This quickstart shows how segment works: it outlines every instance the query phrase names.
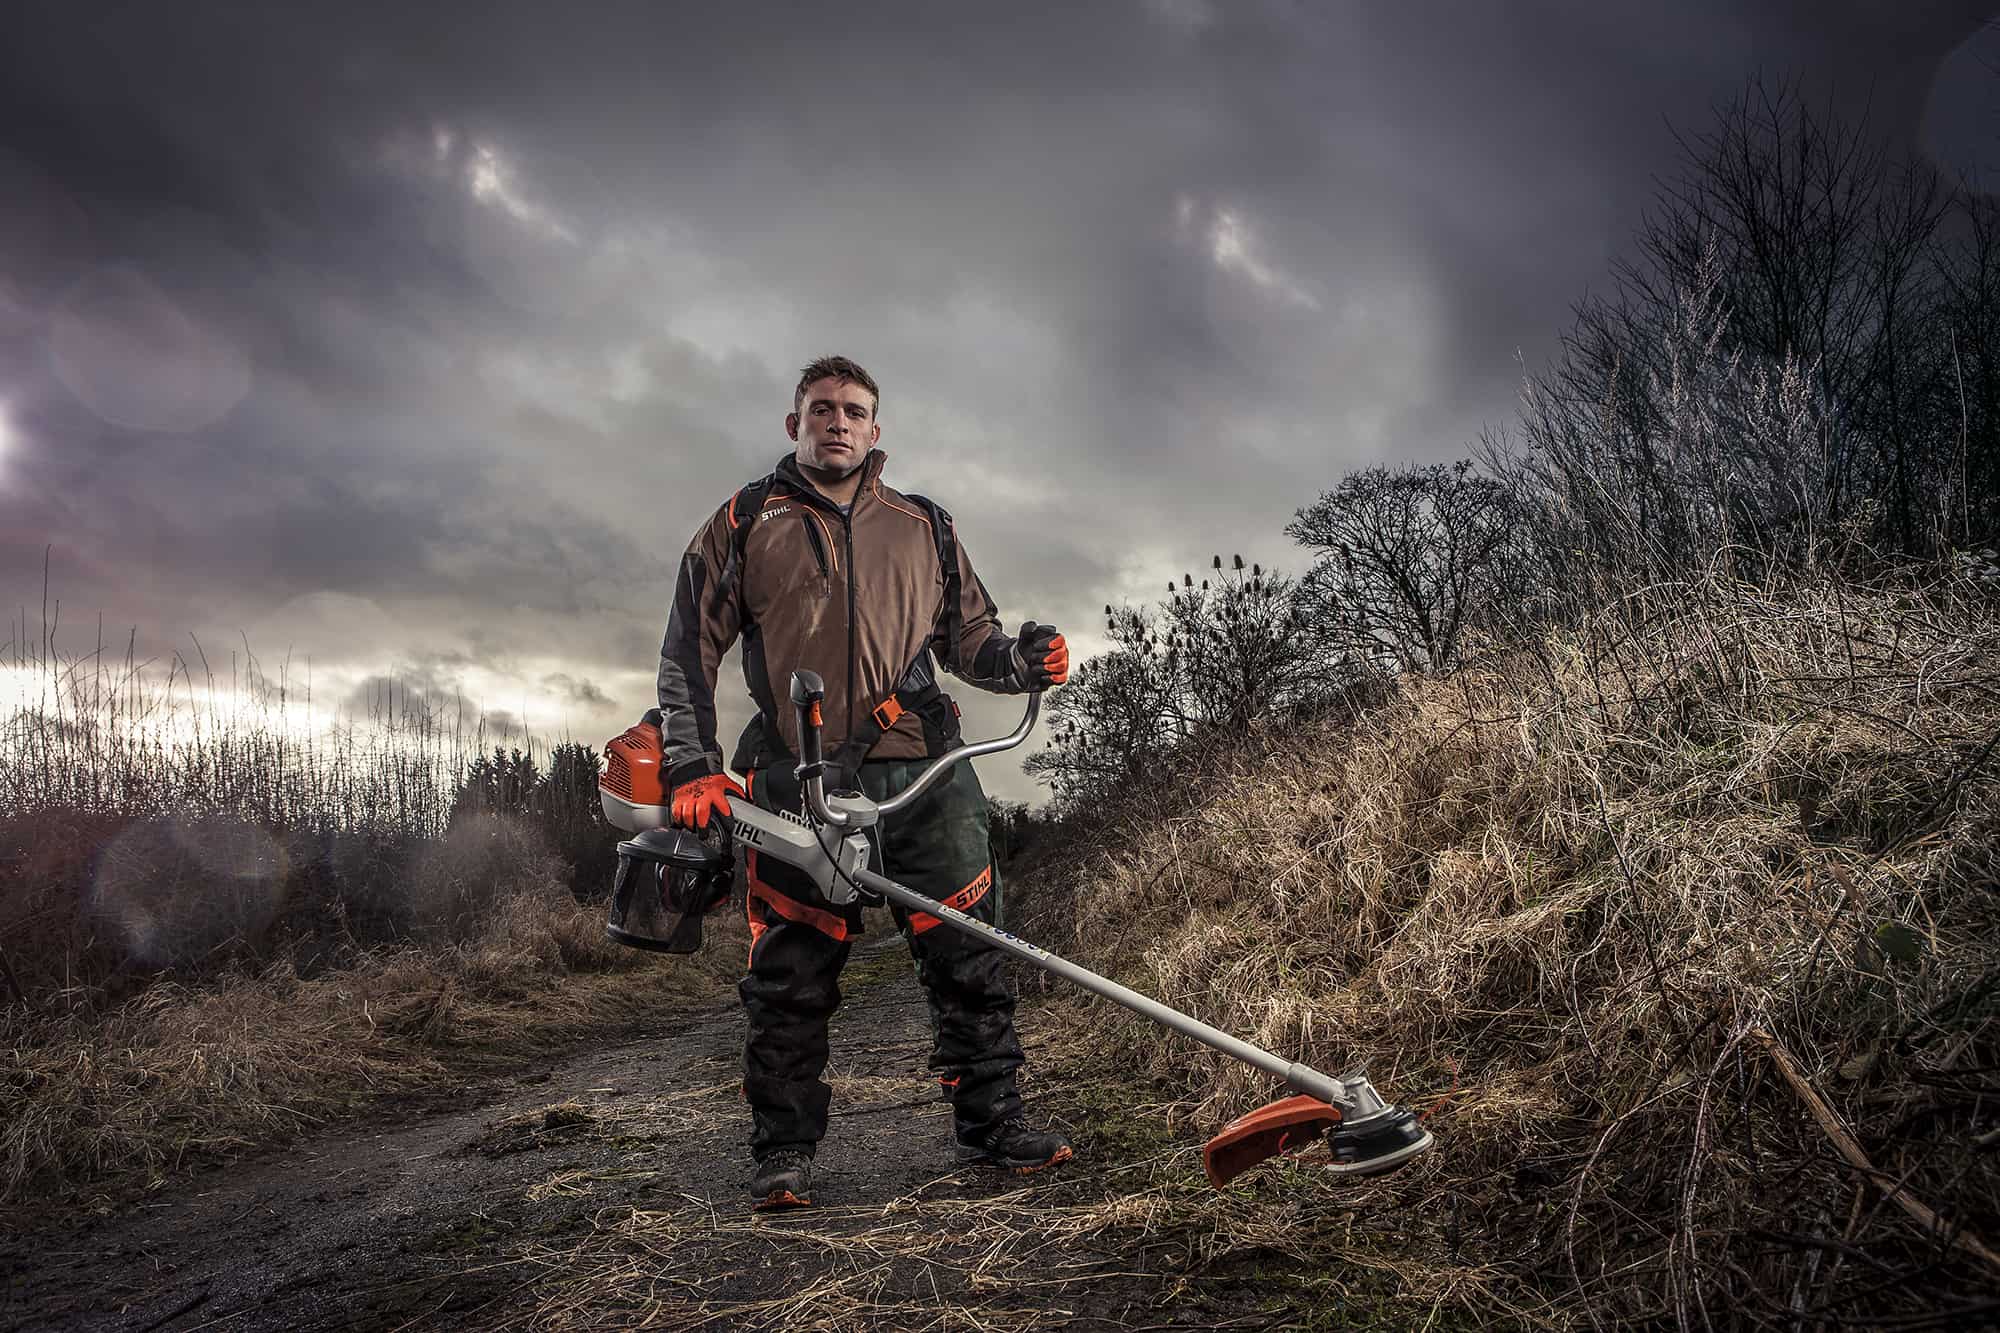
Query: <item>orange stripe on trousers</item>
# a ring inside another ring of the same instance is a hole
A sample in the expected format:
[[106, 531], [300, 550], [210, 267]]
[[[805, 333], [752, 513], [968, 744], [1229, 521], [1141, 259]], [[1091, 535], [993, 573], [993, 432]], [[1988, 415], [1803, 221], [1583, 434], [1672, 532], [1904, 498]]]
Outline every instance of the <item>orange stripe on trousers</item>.
[[[949, 898], [942, 900], [944, 905], [962, 912], [968, 911], [984, 897], [991, 886], [993, 870], [990, 863], [973, 881]], [[909, 919], [913, 933], [923, 933], [941, 924], [939, 917], [924, 912], [912, 912]]]

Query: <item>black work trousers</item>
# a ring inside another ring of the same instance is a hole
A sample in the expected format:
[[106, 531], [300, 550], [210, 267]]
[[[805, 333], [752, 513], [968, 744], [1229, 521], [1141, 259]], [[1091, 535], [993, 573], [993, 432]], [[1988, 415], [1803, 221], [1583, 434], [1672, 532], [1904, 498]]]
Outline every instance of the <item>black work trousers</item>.
[[[823, 1075], [829, 1055], [828, 1022], [841, 1000], [837, 978], [862, 927], [861, 904], [834, 905], [797, 869], [753, 850], [748, 853], [750, 950], [747, 974], [738, 987], [749, 1021], [745, 1057], [745, 1092], [753, 1113], [751, 1148], [757, 1160], [781, 1146], [813, 1152], [826, 1131], [831, 1090]], [[1025, 1060], [1013, 1024], [1015, 1001], [1002, 971], [1003, 952], [927, 914], [891, 906], [895, 922], [908, 944], [930, 1007], [936, 1037], [929, 1065], [951, 1094], [959, 1136], [974, 1134], [1021, 1111], [1015, 1073]], [[963, 762], [913, 806], [885, 818], [875, 832], [876, 869], [917, 891], [990, 923], [997, 896], [997, 873], [990, 856], [987, 801], [970, 764]], [[928, 765], [919, 761], [870, 761], [859, 766], [862, 791], [879, 802], [905, 789]], [[800, 786], [788, 766], [750, 773], [750, 796], [765, 810], [800, 810]]]

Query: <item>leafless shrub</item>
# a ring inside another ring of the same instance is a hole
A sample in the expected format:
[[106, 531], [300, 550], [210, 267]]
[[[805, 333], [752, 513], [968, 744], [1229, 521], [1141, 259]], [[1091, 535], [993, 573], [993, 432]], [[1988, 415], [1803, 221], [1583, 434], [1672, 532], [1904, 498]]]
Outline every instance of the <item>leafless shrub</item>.
[[1051, 744], [1026, 762], [1026, 770], [1051, 782], [1058, 807], [1072, 809], [1093, 796], [1149, 780], [1146, 775], [1178, 753], [1244, 733], [1259, 721], [1289, 714], [1331, 696], [1365, 669], [1343, 655], [1312, 621], [1295, 580], [1234, 556], [1228, 569], [1219, 553], [1207, 578], [1184, 573], [1157, 605], [1106, 607], [1106, 631], [1115, 647], [1081, 665], [1048, 705]]
[[1376, 467], [1352, 473], [1296, 514], [1286, 533], [1319, 555], [1300, 590], [1300, 610], [1320, 635], [1358, 659], [1402, 671], [1445, 671], [1458, 664], [1463, 636], [1493, 601], [1511, 592], [1505, 582], [1518, 561], [1510, 555], [1522, 514], [1505, 483], [1473, 472], [1470, 459], [1457, 463], [1395, 469]]
[[1682, 135], [1682, 169], [1662, 183], [1631, 256], [1616, 263], [1609, 295], [1584, 300], [1553, 364], [1527, 378], [1517, 441], [1496, 435], [1481, 447], [1487, 466], [1529, 502], [1548, 585], [1565, 589], [1562, 600], [1600, 606], [1657, 578], [1690, 578], [1714, 562], [1753, 581], [1803, 573], [1830, 560], [1854, 568], [1940, 558], [1994, 541], [2000, 434], [2000, 362], [1992, 312], [1995, 265], [1993, 201], [1943, 182], [1924, 164], [1890, 160], [1864, 123], [1846, 124], [1807, 105], [1793, 87], [1754, 80], [1706, 128]]

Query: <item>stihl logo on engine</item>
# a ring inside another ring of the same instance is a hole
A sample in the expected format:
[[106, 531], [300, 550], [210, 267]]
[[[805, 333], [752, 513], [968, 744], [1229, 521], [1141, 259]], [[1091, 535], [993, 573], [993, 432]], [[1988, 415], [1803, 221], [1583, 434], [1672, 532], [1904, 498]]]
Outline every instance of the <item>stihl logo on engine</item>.
[[759, 515], [760, 521], [774, 517], [789, 512], [791, 507], [788, 503], [763, 510]]
[[[783, 837], [765, 829], [761, 829], [747, 819], [737, 817], [731, 821], [732, 834], [740, 841], [752, 847], [768, 847], [773, 837]], [[773, 815], [816, 834], [820, 826], [817, 820], [790, 810], [765, 811], [758, 807], [758, 816]]]
[[819, 821], [798, 812], [784, 809], [775, 811], [779, 816], [792, 822], [809, 831], [817, 832], [820, 827]]

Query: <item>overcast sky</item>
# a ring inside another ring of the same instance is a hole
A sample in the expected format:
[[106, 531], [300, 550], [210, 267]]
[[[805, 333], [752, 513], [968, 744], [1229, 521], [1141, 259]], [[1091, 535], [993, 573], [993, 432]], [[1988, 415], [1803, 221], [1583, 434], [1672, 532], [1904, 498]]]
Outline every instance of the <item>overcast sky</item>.
[[[154, 652], [247, 642], [272, 673], [288, 653], [323, 701], [360, 697], [368, 680], [393, 676], [598, 745], [648, 706], [676, 560], [699, 521], [789, 447], [781, 432], [798, 366], [822, 353], [850, 354], [880, 379], [888, 481], [944, 503], [1007, 621], [1052, 620], [1090, 648], [1106, 601], [1143, 600], [1217, 552], [1298, 568], [1281, 528], [1295, 510], [1354, 466], [1447, 458], [1511, 416], [1522, 367], [1546, 359], [1574, 301], [1602, 282], [1675, 154], [1672, 127], [1696, 129], [1755, 72], [1789, 78], [1951, 169], [2000, 166], [1999, 49], [1982, 3], [1279, 3], [1142, 0], [1073, 5], [477, 4], [203, 5], [16, 2], [0, 25], [0, 598], [37, 633], [45, 545], [73, 653], [104, 624]], [[1016, 705], [959, 691], [973, 730], [1005, 729]], [[989, 790], [1039, 800], [1015, 763], [986, 762]], [[747, 711], [733, 665], [721, 688], [731, 737]]]

